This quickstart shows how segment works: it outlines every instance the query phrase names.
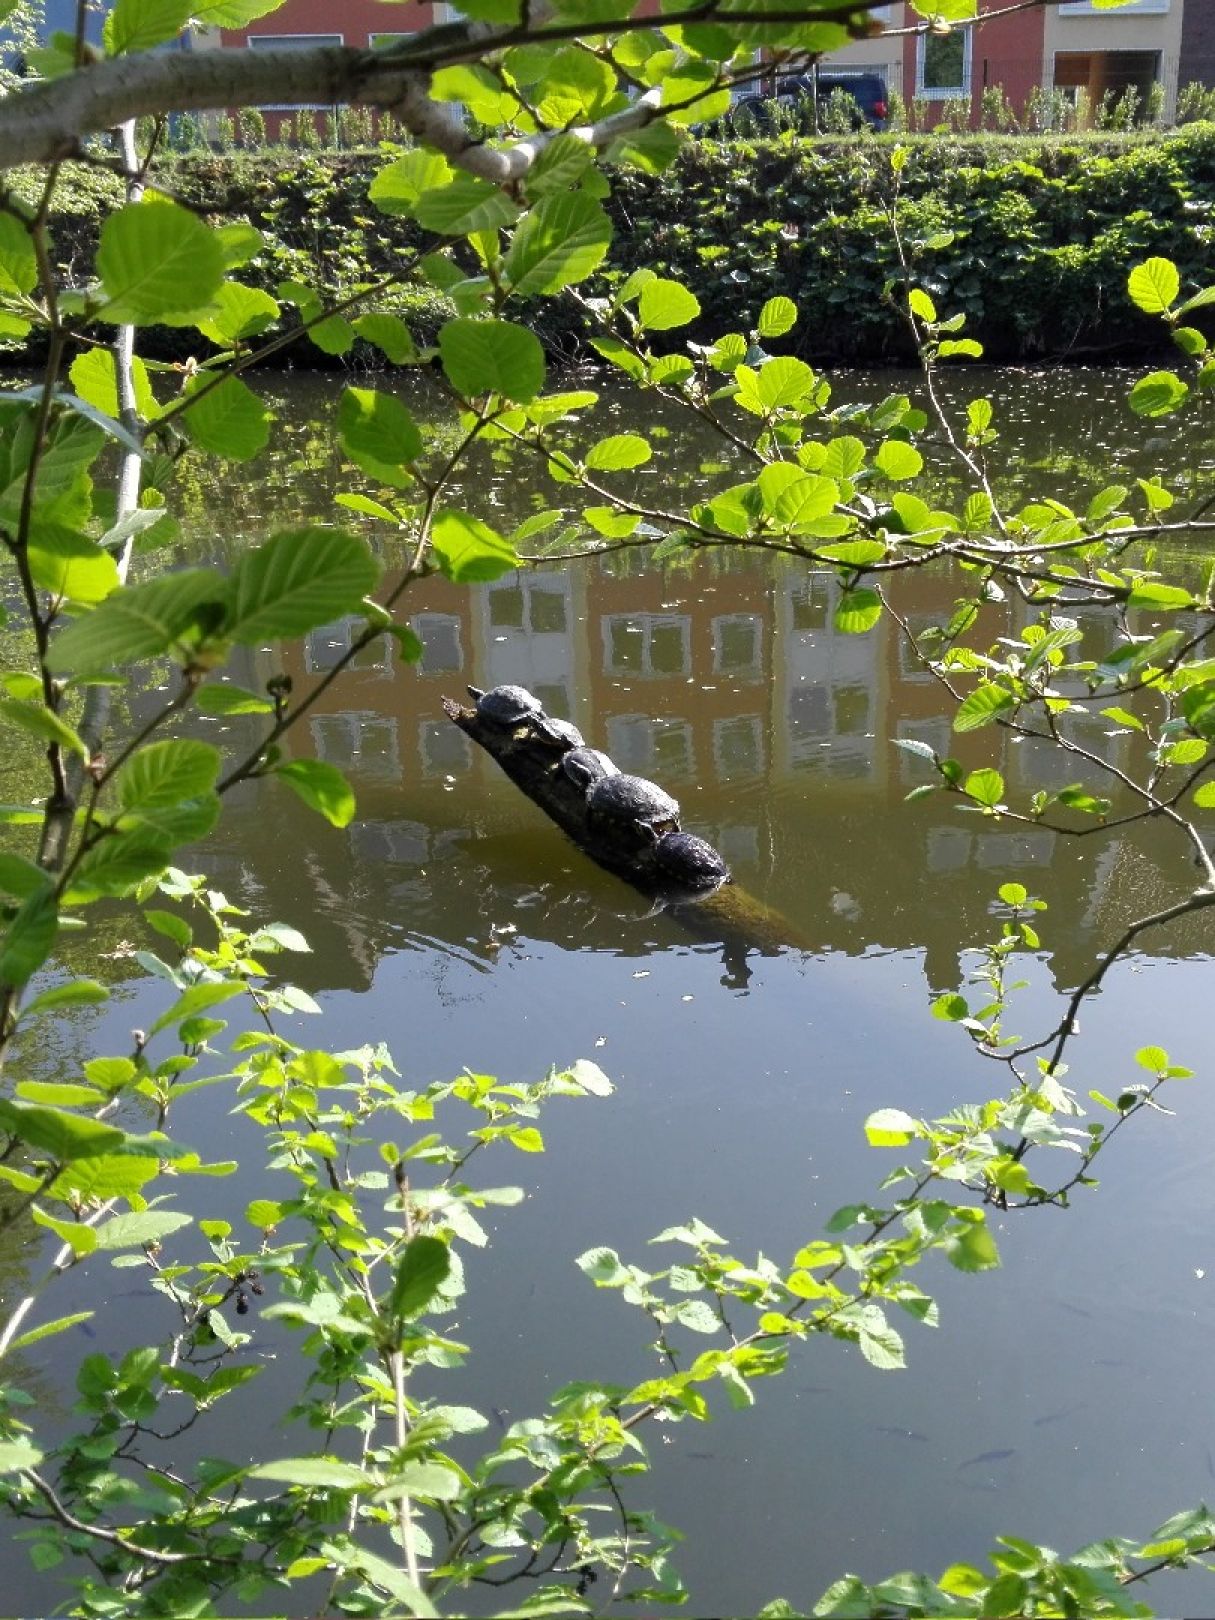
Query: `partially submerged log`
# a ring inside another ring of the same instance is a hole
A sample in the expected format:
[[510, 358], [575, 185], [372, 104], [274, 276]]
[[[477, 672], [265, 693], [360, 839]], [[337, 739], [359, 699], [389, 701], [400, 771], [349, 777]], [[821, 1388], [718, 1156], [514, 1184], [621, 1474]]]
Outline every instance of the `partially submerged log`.
[[745, 980], [745, 955], [749, 950], [772, 955], [784, 949], [810, 950], [814, 948], [789, 922], [731, 880], [702, 892], [675, 889], [656, 863], [651, 842], [629, 838], [622, 830], [590, 820], [585, 791], [568, 778], [561, 767], [563, 749], [537, 736], [528, 726], [509, 728], [481, 717], [475, 708], [444, 697], [442, 704], [447, 717], [492, 757], [513, 783], [564, 831], [568, 837], [596, 863], [663, 906], [680, 925], [699, 938], [723, 942], [732, 971]]

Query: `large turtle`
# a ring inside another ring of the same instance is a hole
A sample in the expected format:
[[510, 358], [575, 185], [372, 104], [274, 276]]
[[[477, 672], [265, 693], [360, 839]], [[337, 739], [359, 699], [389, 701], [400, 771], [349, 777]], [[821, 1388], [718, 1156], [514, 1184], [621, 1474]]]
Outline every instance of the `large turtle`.
[[677, 801], [655, 784], [643, 778], [618, 772], [603, 777], [593, 783], [588, 794], [588, 811], [591, 824], [608, 825], [619, 831], [628, 829], [644, 840], [658, 841], [665, 833], [679, 830], [680, 807]]
[[595, 783], [606, 777], [620, 775], [618, 768], [608, 756], [599, 750], [583, 746], [576, 746], [564, 754], [560, 762], [561, 769], [568, 779], [588, 793]]
[[731, 881], [730, 870], [719, 852], [705, 840], [695, 835], [680, 831], [666, 832], [658, 840], [654, 850], [654, 860], [665, 877], [682, 886], [695, 889], [719, 885]]
[[506, 730], [514, 732], [522, 730], [528, 735], [538, 736], [560, 747], [578, 746], [565, 738], [568, 731], [576, 735], [581, 744], [581, 735], [567, 722], [550, 720], [538, 699], [528, 689], [515, 685], [505, 684], [486, 690], [469, 685], [467, 689], [475, 701], [478, 717]]

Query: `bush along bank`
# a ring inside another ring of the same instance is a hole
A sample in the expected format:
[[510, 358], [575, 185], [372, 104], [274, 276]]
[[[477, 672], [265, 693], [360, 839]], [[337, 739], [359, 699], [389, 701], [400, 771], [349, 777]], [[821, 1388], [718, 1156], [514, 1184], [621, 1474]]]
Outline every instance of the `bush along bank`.
[[[1125, 265], [1156, 254], [1173, 259], [1186, 279], [1208, 274], [1215, 193], [1215, 124], [1203, 123], [1163, 136], [1027, 137], [971, 136], [879, 137], [810, 141], [791, 136], [762, 141], [702, 139], [689, 143], [666, 173], [623, 170], [612, 203], [616, 229], [607, 281], [642, 264], [681, 279], [699, 298], [701, 338], [750, 326], [766, 298], [783, 294], [799, 305], [802, 353], [820, 363], [898, 363], [913, 358], [907, 330], [885, 291], [901, 271], [891, 212], [918, 279], [950, 313], [962, 312], [991, 359], [1006, 362], [1114, 357], [1157, 344], [1157, 327], [1128, 302]], [[263, 246], [241, 272], [244, 280], [291, 302], [290, 283], [321, 285], [337, 297], [392, 273], [418, 237], [415, 225], [380, 213], [368, 196], [372, 154], [272, 152], [190, 156], [168, 167], [164, 188], [218, 225], [246, 221], [262, 233]], [[85, 170], [56, 217], [56, 255], [79, 282], [91, 267], [109, 177]], [[593, 332], [586, 309], [571, 300], [559, 311], [548, 304], [536, 327], [553, 354], [571, 359], [584, 355]], [[423, 285], [394, 292], [397, 310], [423, 344], [451, 310], [439, 289]], [[337, 326], [292, 354], [301, 364], [349, 354], [357, 334]], [[185, 334], [163, 330], [156, 348], [161, 357], [181, 357]], [[908, 157], [896, 181], [891, 159], [899, 145]]]

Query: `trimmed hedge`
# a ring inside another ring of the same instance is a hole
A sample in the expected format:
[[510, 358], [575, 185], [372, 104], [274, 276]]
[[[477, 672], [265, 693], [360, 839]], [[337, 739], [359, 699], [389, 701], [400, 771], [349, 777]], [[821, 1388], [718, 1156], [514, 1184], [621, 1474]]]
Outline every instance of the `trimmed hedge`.
[[[747, 327], [767, 297], [783, 293], [799, 304], [801, 351], [817, 361], [883, 363], [910, 359], [906, 330], [885, 292], [899, 270], [889, 213], [894, 191], [889, 157], [897, 143], [909, 152], [899, 183], [899, 226], [918, 275], [945, 314], [963, 310], [994, 361], [1110, 357], [1159, 342], [1159, 325], [1136, 312], [1124, 293], [1127, 265], [1155, 252], [1174, 259], [1189, 286], [1211, 280], [1210, 240], [1215, 196], [1215, 124], [1195, 124], [1169, 135], [1058, 137], [937, 135], [811, 141], [789, 137], [754, 142], [705, 139], [688, 145], [673, 169], [657, 177], [632, 168], [619, 173], [613, 203], [617, 232], [611, 262], [617, 275], [643, 263], [685, 281], [702, 303], [699, 337]], [[413, 235], [408, 224], [381, 216], [366, 200], [379, 153], [240, 153], [179, 159], [160, 182], [182, 201], [215, 220], [248, 219], [266, 234], [268, 248], [241, 276], [270, 288], [289, 277], [339, 292], [392, 271]], [[93, 169], [75, 171], [55, 219], [56, 256], [80, 278], [91, 264], [100, 219], [118, 196], [117, 182]], [[537, 329], [552, 350], [571, 358], [583, 351], [586, 334], [579, 311], [559, 302], [535, 307]], [[402, 292], [397, 306], [427, 338], [444, 315], [443, 299], [426, 289]], [[156, 352], [179, 353], [199, 337], [164, 331]]]

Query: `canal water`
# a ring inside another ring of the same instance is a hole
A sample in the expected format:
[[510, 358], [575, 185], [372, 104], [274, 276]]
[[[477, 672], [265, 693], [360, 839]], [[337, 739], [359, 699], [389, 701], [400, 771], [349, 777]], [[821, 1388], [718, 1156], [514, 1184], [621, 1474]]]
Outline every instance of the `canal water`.
[[[674, 1257], [646, 1240], [694, 1214], [728, 1237], [735, 1254], [787, 1262], [841, 1204], [869, 1199], [897, 1156], [865, 1146], [863, 1118], [885, 1104], [929, 1116], [998, 1092], [1001, 1071], [975, 1057], [965, 1032], [930, 1017], [933, 997], [962, 987], [980, 944], [999, 933], [991, 905], [1000, 884], [1017, 880], [1049, 904], [1010, 1027], [1029, 1038], [1053, 1027], [1062, 998], [1130, 919], [1188, 891], [1195, 877], [1180, 846], [1155, 827], [1118, 828], [1080, 840], [967, 814], [939, 795], [904, 803], [926, 768], [892, 741], [913, 737], [1004, 773], [1015, 806], [1036, 786], [1107, 782], [987, 729], [952, 744], [940, 696], [886, 619], [864, 637], [833, 629], [834, 582], [783, 562], [717, 556], [666, 571], [630, 555], [535, 570], [467, 589], [431, 579], [408, 591], [402, 610], [426, 648], [420, 667], [402, 663], [394, 644], [367, 650], [314, 708], [290, 746], [346, 770], [359, 796], [355, 823], [337, 832], [272, 783], [241, 788], [211, 847], [186, 860], [261, 919], [298, 925], [314, 948], [289, 966], [326, 1015], [295, 1034], [335, 1049], [386, 1040], [411, 1086], [471, 1069], [526, 1080], [583, 1056], [599, 1062], [618, 1087], [610, 1099], [554, 1104], [542, 1120], [544, 1156], [500, 1153], [489, 1180], [522, 1182], [530, 1197], [494, 1221], [491, 1246], [473, 1254], [457, 1332], [474, 1347], [466, 1370], [419, 1381], [419, 1392], [478, 1405], [501, 1423], [530, 1415], [564, 1381], [637, 1379], [657, 1369], [644, 1317], [583, 1278], [573, 1259], [597, 1243], [655, 1267]], [[680, 1556], [694, 1614], [749, 1613], [777, 1594], [808, 1608], [834, 1577], [977, 1561], [1000, 1532], [1071, 1548], [1105, 1534], [1137, 1535], [1215, 1491], [1215, 1418], [1206, 1399], [1215, 1319], [1215, 1099], [1207, 1066], [1213, 924], [1190, 919], [1142, 942], [1084, 1014], [1068, 1083], [1111, 1093], [1135, 1079], [1134, 1049], [1159, 1043], [1198, 1077], [1121, 1136], [1073, 1207], [993, 1216], [1004, 1269], [972, 1278], [933, 1263], [917, 1281], [942, 1302], [939, 1330], [904, 1321], [908, 1370], [882, 1374], [833, 1341], [807, 1344], [746, 1414], [720, 1406], [711, 1425], [656, 1426], [648, 1437], [655, 1470], [632, 1498], [686, 1533]], [[469, 684], [523, 683], [625, 768], [654, 778], [681, 799], [685, 826], [715, 842], [746, 889], [781, 913], [804, 948], [746, 958], [694, 937], [585, 858], [441, 715], [440, 700]], [[1205, 428], [1159, 438], [1124, 407], [1125, 375], [1075, 371], [968, 377], [1004, 414], [996, 482], [1007, 497], [1088, 497], [1116, 474], [1208, 479], [1215, 454]], [[183, 557], [219, 560], [293, 522], [334, 520], [333, 492], [365, 488], [316, 427], [337, 396], [329, 385], [286, 378], [270, 386], [284, 446], [271, 463], [186, 488]], [[263, 1421], [297, 1386], [290, 1337], [266, 1323], [254, 1343], [272, 1366], [206, 1437], [210, 1455], [291, 1455], [309, 1442]], [[239, 1217], [248, 1198], [274, 1195], [221, 1088], [190, 1098], [177, 1120], [183, 1139], [243, 1169], [207, 1187], [208, 1213]], [[86, 1348], [120, 1348], [157, 1322], [157, 1306], [120, 1270], [94, 1324], [97, 1344], [60, 1340], [28, 1378], [49, 1405], [69, 1403], [65, 1367]], [[90, 1051], [120, 1051], [165, 999], [118, 938], [111, 946], [117, 1001], [78, 1035]], [[487, 456], [458, 496], [503, 530], [565, 492]], [[233, 677], [252, 686], [285, 669], [300, 692], [345, 651], [357, 623], [319, 628], [297, 650], [261, 649]], [[727, 457], [701, 430], [662, 415], [650, 489], [717, 477]], [[947, 615], [958, 583], [941, 575], [900, 586], [899, 608], [916, 630]], [[1131, 737], [1094, 713], [1073, 733], [1112, 763], [1134, 765]], [[837, 398], [870, 400], [916, 379], [852, 374], [837, 379]], [[81, 1268], [51, 1314], [96, 1304], [102, 1270]], [[27, 1607], [48, 1592], [11, 1549], [4, 1584]], [[200, 723], [200, 735], [243, 749], [257, 733], [241, 719]], [[604, 398], [600, 432], [629, 421], [624, 401]], [[1011, 605], [993, 620], [992, 638], [1024, 622]], [[1175, 1611], [1202, 1598], [1195, 1585], [1171, 1588]], [[370, 528], [391, 569], [399, 543]]]

